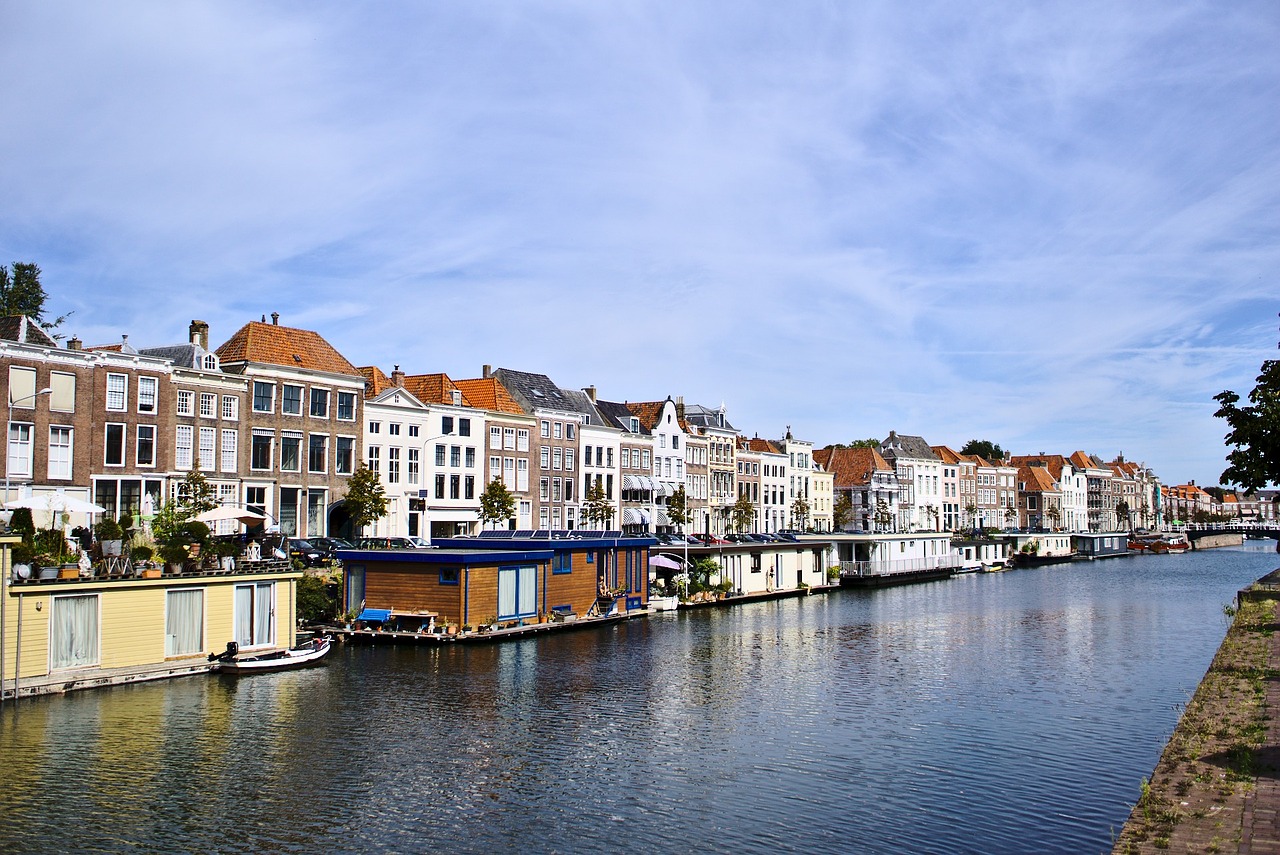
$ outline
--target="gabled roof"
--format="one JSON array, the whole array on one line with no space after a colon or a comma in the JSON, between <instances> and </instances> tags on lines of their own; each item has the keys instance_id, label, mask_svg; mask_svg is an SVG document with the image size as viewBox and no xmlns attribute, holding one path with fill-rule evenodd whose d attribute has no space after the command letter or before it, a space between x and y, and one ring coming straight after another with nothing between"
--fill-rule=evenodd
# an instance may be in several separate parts
<instances>
[{"instance_id":1,"label":"gabled roof","mask_svg":"<svg viewBox=\"0 0 1280 855\"><path fill-rule=\"evenodd\" d=\"M650 402L628 402L627 406L631 413L638 417L643 428L651 432L657 426L664 408L671 398L664 401Z\"/></svg>"},{"instance_id":2,"label":"gabled roof","mask_svg":"<svg viewBox=\"0 0 1280 855\"><path fill-rule=\"evenodd\" d=\"M954 465L960 463L964 458L948 446L944 445L930 447L942 462L949 465Z\"/></svg>"},{"instance_id":3,"label":"gabled roof","mask_svg":"<svg viewBox=\"0 0 1280 855\"><path fill-rule=\"evenodd\" d=\"M1025 485L1022 492L1049 493L1056 493L1060 492L1057 486L1057 482L1045 467L1027 465L1019 467L1018 476L1020 485Z\"/></svg>"},{"instance_id":4,"label":"gabled roof","mask_svg":"<svg viewBox=\"0 0 1280 855\"><path fill-rule=\"evenodd\" d=\"M1050 472L1055 480L1061 480L1063 468L1068 464L1067 459L1061 455L1024 455L1022 456L1012 456L1010 460L1011 464L1020 468L1030 466L1034 463L1042 463Z\"/></svg>"},{"instance_id":5,"label":"gabled roof","mask_svg":"<svg viewBox=\"0 0 1280 855\"><path fill-rule=\"evenodd\" d=\"M467 397L465 392L444 373L405 376L404 385L407 390L422 402L439 404L454 405L454 391L461 392L461 406L472 406Z\"/></svg>"},{"instance_id":6,"label":"gabled roof","mask_svg":"<svg viewBox=\"0 0 1280 855\"><path fill-rule=\"evenodd\" d=\"M650 435L650 431L642 419L631 410L628 404L624 403L596 400L595 405L597 410L609 425L631 433L631 419L635 418L639 421L637 435Z\"/></svg>"},{"instance_id":7,"label":"gabled roof","mask_svg":"<svg viewBox=\"0 0 1280 855\"><path fill-rule=\"evenodd\" d=\"M508 392L504 386L493 377L453 381L454 385L462 391L465 399L475 408L496 412L520 415L524 415L524 411L520 405Z\"/></svg>"},{"instance_id":8,"label":"gabled roof","mask_svg":"<svg viewBox=\"0 0 1280 855\"><path fill-rule=\"evenodd\" d=\"M175 367L203 370L211 370L205 368L204 361L206 357L213 354L197 343L190 342L181 344L148 348L144 348L137 351L140 355L155 357L169 360Z\"/></svg>"},{"instance_id":9,"label":"gabled roof","mask_svg":"<svg viewBox=\"0 0 1280 855\"><path fill-rule=\"evenodd\" d=\"M870 483L875 472L893 473L894 467L874 448L827 448L815 449L812 454L813 460L833 475L835 489L849 489L864 486Z\"/></svg>"},{"instance_id":10,"label":"gabled roof","mask_svg":"<svg viewBox=\"0 0 1280 855\"><path fill-rule=\"evenodd\" d=\"M0 340L4 340L46 347L58 347L58 343L33 320L23 315L14 315L0 318Z\"/></svg>"},{"instance_id":11,"label":"gabled roof","mask_svg":"<svg viewBox=\"0 0 1280 855\"><path fill-rule=\"evenodd\" d=\"M1082 450L1078 450L1069 457L1070 462L1078 469L1094 469L1109 470L1109 467L1100 460L1097 456L1088 454Z\"/></svg>"},{"instance_id":12,"label":"gabled roof","mask_svg":"<svg viewBox=\"0 0 1280 855\"><path fill-rule=\"evenodd\" d=\"M593 421L599 417L583 392L575 395L572 391L560 389L547 375L499 368L490 375L502 384L527 415L539 409L546 409L580 413L592 417Z\"/></svg>"},{"instance_id":13,"label":"gabled roof","mask_svg":"<svg viewBox=\"0 0 1280 855\"><path fill-rule=\"evenodd\" d=\"M217 349L216 353L224 365L245 362L276 365L340 374L363 376L361 372L316 332L263 322L250 322L242 327L226 342Z\"/></svg>"},{"instance_id":14,"label":"gabled roof","mask_svg":"<svg viewBox=\"0 0 1280 855\"><path fill-rule=\"evenodd\" d=\"M126 335L121 342L105 345L86 346L82 350L93 352L109 352L120 353L130 355L138 355L138 351L133 348L127 341Z\"/></svg>"},{"instance_id":15,"label":"gabled roof","mask_svg":"<svg viewBox=\"0 0 1280 855\"><path fill-rule=\"evenodd\" d=\"M889 436L880 444L880 451L886 460L892 460L899 457L922 460L939 460L937 456L927 442L921 436L899 435L892 431Z\"/></svg>"},{"instance_id":16,"label":"gabled roof","mask_svg":"<svg viewBox=\"0 0 1280 855\"><path fill-rule=\"evenodd\" d=\"M686 424L705 429L725 430L737 432L735 427L724 417L724 407L714 409L696 404L686 404L682 426Z\"/></svg>"},{"instance_id":17,"label":"gabled roof","mask_svg":"<svg viewBox=\"0 0 1280 855\"><path fill-rule=\"evenodd\" d=\"M374 398L386 391L391 385L390 379L376 366L362 366L357 371L365 378L365 398Z\"/></svg>"},{"instance_id":18,"label":"gabled roof","mask_svg":"<svg viewBox=\"0 0 1280 855\"><path fill-rule=\"evenodd\" d=\"M747 448L752 451L763 453L768 453L780 455L784 453L782 449L775 443L771 440L754 437L746 441Z\"/></svg>"}]
</instances>

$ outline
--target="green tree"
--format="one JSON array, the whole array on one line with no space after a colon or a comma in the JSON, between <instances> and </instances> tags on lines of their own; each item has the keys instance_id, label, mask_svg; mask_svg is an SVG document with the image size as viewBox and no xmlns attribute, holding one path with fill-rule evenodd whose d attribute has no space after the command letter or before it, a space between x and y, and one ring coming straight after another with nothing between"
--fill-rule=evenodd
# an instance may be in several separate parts
<instances>
[{"instance_id":1,"label":"green tree","mask_svg":"<svg viewBox=\"0 0 1280 855\"><path fill-rule=\"evenodd\" d=\"M514 495L508 490L501 478L495 478L488 485L480 497L480 509L479 516L482 524L496 527L514 518L516 511L516 501Z\"/></svg>"},{"instance_id":2,"label":"green tree","mask_svg":"<svg viewBox=\"0 0 1280 855\"><path fill-rule=\"evenodd\" d=\"M874 516L874 521L878 532L885 532L889 531L893 521L893 515L887 502L882 498L876 499L876 508Z\"/></svg>"},{"instance_id":3,"label":"green tree","mask_svg":"<svg viewBox=\"0 0 1280 855\"><path fill-rule=\"evenodd\" d=\"M189 470L183 480L178 486L177 495L177 504L183 520L190 519L202 513L218 506L216 495L213 487L209 483L206 477L197 467Z\"/></svg>"},{"instance_id":4,"label":"green tree","mask_svg":"<svg viewBox=\"0 0 1280 855\"><path fill-rule=\"evenodd\" d=\"M1130 513L1130 509L1126 501L1121 500L1116 503L1115 513L1117 517L1118 523L1122 525L1126 530L1131 528Z\"/></svg>"},{"instance_id":5,"label":"green tree","mask_svg":"<svg viewBox=\"0 0 1280 855\"><path fill-rule=\"evenodd\" d=\"M966 455L974 455L979 456L987 460L1003 460L1005 453L999 445L986 440L980 440L972 439L965 444L960 453Z\"/></svg>"},{"instance_id":6,"label":"green tree","mask_svg":"<svg viewBox=\"0 0 1280 855\"><path fill-rule=\"evenodd\" d=\"M970 503L965 506L965 510L968 524L972 526L976 524L977 510L977 505Z\"/></svg>"},{"instance_id":7,"label":"green tree","mask_svg":"<svg viewBox=\"0 0 1280 855\"><path fill-rule=\"evenodd\" d=\"M748 495L744 492L739 495L737 500L731 509L731 518L734 528L740 532L744 532L750 527L755 515L755 508Z\"/></svg>"},{"instance_id":8,"label":"green tree","mask_svg":"<svg viewBox=\"0 0 1280 855\"><path fill-rule=\"evenodd\" d=\"M842 492L836 499L832 507L834 529L838 531L842 530L852 522L853 516L853 506L850 492Z\"/></svg>"},{"instance_id":9,"label":"green tree","mask_svg":"<svg viewBox=\"0 0 1280 855\"><path fill-rule=\"evenodd\" d=\"M688 505L687 494L682 484L675 491L667 500L666 507L666 513L672 524L682 532L691 519L691 513Z\"/></svg>"},{"instance_id":10,"label":"green tree","mask_svg":"<svg viewBox=\"0 0 1280 855\"><path fill-rule=\"evenodd\" d=\"M363 533L364 527L387 515L388 502L385 490L377 473L369 469L362 463L349 478L344 506L348 513L352 527L357 535Z\"/></svg>"},{"instance_id":11,"label":"green tree","mask_svg":"<svg viewBox=\"0 0 1280 855\"><path fill-rule=\"evenodd\" d=\"M1263 364L1254 389L1249 395L1249 404L1240 407L1240 396L1229 390L1214 396L1220 405L1214 416L1224 419L1232 430L1225 436L1225 444L1233 449L1226 457L1230 465L1220 476L1220 484L1238 484L1249 490L1263 489L1269 484L1280 483L1280 360L1267 360Z\"/></svg>"},{"instance_id":12,"label":"green tree","mask_svg":"<svg viewBox=\"0 0 1280 855\"><path fill-rule=\"evenodd\" d=\"M802 530L806 528L810 510L809 503L802 497L797 497L793 502L791 508L791 513L793 525L797 528Z\"/></svg>"},{"instance_id":13,"label":"green tree","mask_svg":"<svg viewBox=\"0 0 1280 855\"><path fill-rule=\"evenodd\" d=\"M587 490L582 507L582 515L589 523L607 527L612 521L614 509L606 495L601 481L595 481Z\"/></svg>"},{"instance_id":14,"label":"green tree","mask_svg":"<svg viewBox=\"0 0 1280 855\"><path fill-rule=\"evenodd\" d=\"M0 266L0 316L25 315L34 320L46 331L51 331L63 323L69 315L64 315L50 321L45 321L44 310L47 296L40 282L41 269L34 263L15 262L8 268Z\"/></svg>"}]
</instances>

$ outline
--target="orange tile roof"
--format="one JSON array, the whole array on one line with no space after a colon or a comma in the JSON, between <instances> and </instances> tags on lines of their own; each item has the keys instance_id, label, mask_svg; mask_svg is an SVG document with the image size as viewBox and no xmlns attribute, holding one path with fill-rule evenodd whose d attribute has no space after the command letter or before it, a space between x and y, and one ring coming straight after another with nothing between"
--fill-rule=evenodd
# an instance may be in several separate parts
<instances>
[{"instance_id":1,"label":"orange tile roof","mask_svg":"<svg viewBox=\"0 0 1280 855\"><path fill-rule=\"evenodd\" d=\"M770 440L758 438L753 438L747 441L747 447L753 451L765 453L782 454L782 450Z\"/></svg>"},{"instance_id":2,"label":"orange tile roof","mask_svg":"<svg viewBox=\"0 0 1280 855\"><path fill-rule=\"evenodd\" d=\"M463 406L472 406L465 391L453 381L444 373L418 375L406 376L404 383L407 390L422 402L426 403L453 404L453 390L462 391Z\"/></svg>"},{"instance_id":3,"label":"orange tile roof","mask_svg":"<svg viewBox=\"0 0 1280 855\"><path fill-rule=\"evenodd\" d=\"M1037 466L1020 466L1018 473L1019 482L1025 485L1025 492L1055 493L1059 492L1056 481L1050 474L1046 468Z\"/></svg>"},{"instance_id":4,"label":"orange tile roof","mask_svg":"<svg viewBox=\"0 0 1280 855\"><path fill-rule=\"evenodd\" d=\"M505 388L496 378L490 377L452 381L454 386L461 390L465 399L470 406L480 409L519 415L524 415L524 411Z\"/></svg>"},{"instance_id":5,"label":"orange tile roof","mask_svg":"<svg viewBox=\"0 0 1280 855\"><path fill-rule=\"evenodd\" d=\"M938 446L930 446L934 453L940 458L943 463L951 465L959 463L963 458L959 454L949 447L944 445Z\"/></svg>"},{"instance_id":6,"label":"orange tile roof","mask_svg":"<svg viewBox=\"0 0 1280 855\"><path fill-rule=\"evenodd\" d=\"M875 448L836 448L828 447L821 449L815 449L812 454L813 459L833 475L834 487L838 489L847 489L863 486L870 483L874 471L894 472L893 468Z\"/></svg>"},{"instance_id":7,"label":"orange tile roof","mask_svg":"<svg viewBox=\"0 0 1280 855\"><path fill-rule=\"evenodd\" d=\"M215 351L222 363L251 362L301 368L332 373L362 376L361 372L316 332L263 322L250 322L241 328L226 342Z\"/></svg>"},{"instance_id":8,"label":"orange tile roof","mask_svg":"<svg viewBox=\"0 0 1280 855\"><path fill-rule=\"evenodd\" d=\"M376 397L390 387L390 380L377 366L365 366L358 369L359 373L365 377L365 398Z\"/></svg>"},{"instance_id":9,"label":"orange tile roof","mask_svg":"<svg viewBox=\"0 0 1280 855\"><path fill-rule=\"evenodd\" d=\"M652 431L657 425L666 401L642 402L637 403L627 402L626 406L640 421L646 430Z\"/></svg>"},{"instance_id":10,"label":"orange tile roof","mask_svg":"<svg viewBox=\"0 0 1280 855\"><path fill-rule=\"evenodd\" d=\"M1055 481L1060 480L1064 466L1068 464L1068 460L1061 455L1025 455L1021 456L1013 456L1009 459L1012 466L1025 467L1035 462L1043 463L1052 475Z\"/></svg>"}]
</instances>

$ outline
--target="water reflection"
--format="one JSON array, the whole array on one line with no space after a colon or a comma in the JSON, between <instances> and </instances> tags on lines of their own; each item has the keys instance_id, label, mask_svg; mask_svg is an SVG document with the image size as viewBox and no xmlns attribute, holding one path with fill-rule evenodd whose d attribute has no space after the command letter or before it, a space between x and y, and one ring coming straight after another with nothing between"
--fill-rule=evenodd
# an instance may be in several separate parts
<instances>
[{"instance_id":1,"label":"water reflection","mask_svg":"<svg viewBox=\"0 0 1280 855\"><path fill-rule=\"evenodd\" d=\"M1149 772L1184 700L1201 677L1225 629L1220 610L1236 589L1275 565L1274 553L1237 551L1136 559L960 579L896 590L856 592L685 614L507 645L469 648L342 648L323 669L267 676L191 679L93 692L8 706L1 714L0 850L302 852L691 849L728 852L784 850L1003 852L1103 850L1126 814L1139 778Z\"/></svg>"}]
</instances>

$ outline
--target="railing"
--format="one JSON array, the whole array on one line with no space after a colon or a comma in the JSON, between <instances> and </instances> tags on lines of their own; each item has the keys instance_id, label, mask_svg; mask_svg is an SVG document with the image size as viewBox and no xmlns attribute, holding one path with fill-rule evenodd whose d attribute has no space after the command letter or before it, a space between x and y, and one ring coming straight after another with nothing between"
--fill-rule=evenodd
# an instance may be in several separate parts
<instances>
[{"instance_id":1,"label":"railing","mask_svg":"<svg viewBox=\"0 0 1280 855\"><path fill-rule=\"evenodd\" d=\"M960 568L963 563L961 556L953 553L949 555L887 561L840 561L840 576L853 577L886 576L904 574L930 572L937 570Z\"/></svg>"},{"instance_id":2,"label":"railing","mask_svg":"<svg viewBox=\"0 0 1280 855\"><path fill-rule=\"evenodd\" d=\"M10 581L11 587L85 583L95 583L149 579L193 578L198 577L276 573L287 572L293 568L290 560L271 558L262 560L237 559L231 567L225 567L221 564L186 564L181 571L174 572L168 566L151 568L124 563L116 564L95 564L86 575L77 569L72 567L32 569L29 577L21 577L16 570Z\"/></svg>"}]
</instances>

